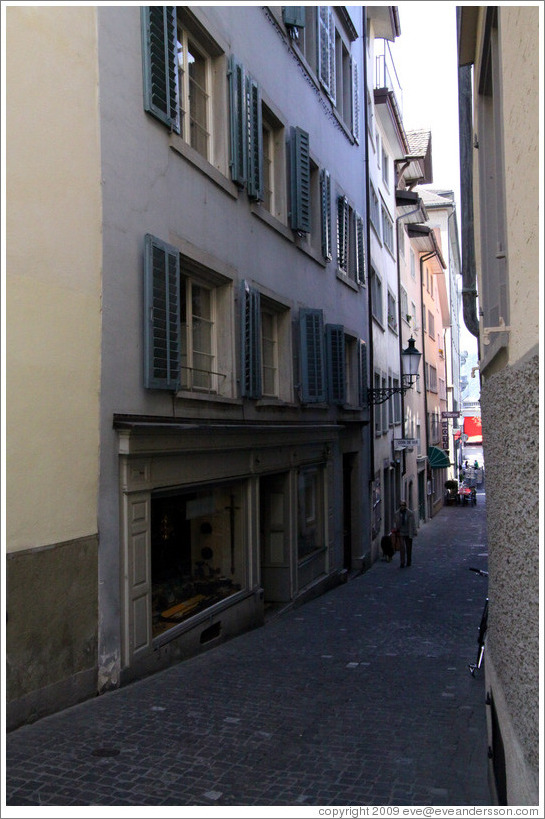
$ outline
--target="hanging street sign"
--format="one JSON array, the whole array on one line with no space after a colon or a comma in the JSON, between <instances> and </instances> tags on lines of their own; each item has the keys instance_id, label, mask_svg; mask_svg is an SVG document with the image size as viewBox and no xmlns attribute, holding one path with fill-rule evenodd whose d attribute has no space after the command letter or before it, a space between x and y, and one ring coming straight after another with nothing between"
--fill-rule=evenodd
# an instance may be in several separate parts
<instances>
[{"instance_id":1,"label":"hanging street sign","mask_svg":"<svg viewBox=\"0 0 545 819\"><path fill-rule=\"evenodd\" d=\"M460 411L442 411L441 413L441 417L442 419L449 418L459 418L460 416Z\"/></svg>"},{"instance_id":2,"label":"hanging street sign","mask_svg":"<svg viewBox=\"0 0 545 819\"><path fill-rule=\"evenodd\" d=\"M396 450L401 449L417 446L418 444L418 439L414 438L401 438L399 439L394 439L393 443Z\"/></svg>"}]
</instances>

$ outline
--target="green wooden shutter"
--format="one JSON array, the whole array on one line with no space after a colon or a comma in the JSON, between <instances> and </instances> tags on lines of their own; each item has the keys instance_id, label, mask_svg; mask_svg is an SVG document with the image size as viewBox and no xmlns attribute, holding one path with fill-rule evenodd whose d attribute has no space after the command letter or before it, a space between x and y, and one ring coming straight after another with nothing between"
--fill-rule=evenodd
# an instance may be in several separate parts
<instances>
[{"instance_id":1,"label":"green wooden shutter","mask_svg":"<svg viewBox=\"0 0 545 819\"><path fill-rule=\"evenodd\" d=\"M310 167L309 134L301 128L297 127L291 129L290 151L291 173L291 202L290 225L293 230L304 232L310 232L311 224L310 179Z\"/></svg>"},{"instance_id":2,"label":"green wooden shutter","mask_svg":"<svg viewBox=\"0 0 545 819\"><path fill-rule=\"evenodd\" d=\"M230 117L230 158L231 178L237 184L243 186L247 183L248 160L248 133L247 100L244 68L234 55L230 56L228 76L229 82Z\"/></svg>"},{"instance_id":3,"label":"green wooden shutter","mask_svg":"<svg viewBox=\"0 0 545 819\"><path fill-rule=\"evenodd\" d=\"M324 88L335 105L336 90L335 75L335 29L333 15L332 11L330 7L319 7L319 13L317 17L318 31L318 72L319 78Z\"/></svg>"},{"instance_id":4,"label":"green wooden shutter","mask_svg":"<svg viewBox=\"0 0 545 819\"><path fill-rule=\"evenodd\" d=\"M321 220L322 242L322 254L325 260L332 260L331 235L331 181L330 174L327 170L322 169L320 175L321 205Z\"/></svg>"},{"instance_id":5,"label":"green wooden shutter","mask_svg":"<svg viewBox=\"0 0 545 819\"><path fill-rule=\"evenodd\" d=\"M179 386L180 376L180 319L179 315L180 293L180 274L179 253L176 248L148 234L145 239L144 276L145 281L144 304L144 386L151 389L177 390Z\"/></svg>"},{"instance_id":6,"label":"green wooden shutter","mask_svg":"<svg viewBox=\"0 0 545 819\"><path fill-rule=\"evenodd\" d=\"M360 140L360 125L361 111L360 102L359 79L359 71L357 62L351 58L352 72L352 132L355 140L358 144Z\"/></svg>"},{"instance_id":7,"label":"green wooden shutter","mask_svg":"<svg viewBox=\"0 0 545 819\"><path fill-rule=\"evenodd\" d=\"M300 342L301 364L301 398L304 403L322 402L326 401L325 376L323 318L322 310L308 309L300 309Z\"/></svg>"},{"instance_id":8,"label":"green wooden shutter","mask_svg":"<svg viewBox=\"0 0 545 819\"><path fill-rule=\"evenodd\" d=\"M368 388L367 359L367 346L366 342L360 339L358 351L359 390L359 402L360 406L365 407L368 405Z\"/></svg>"},{"instance_id":9,"label":"green wooden shutter","mask_svg":"<svg viewBox=\"0 0 545 819\"><path fill-rule=\"evenodd\" d=\"M248 122L248 196L255 200L262 201L264 197L263 164L263 141L261 91L256 81L250 77L246 78Z\"/></svg>"},{"instance_id":10,"label":"green wooden shutter","mask_svg":"<svg viewBox=\"0 0 545 819\"><path fill-rule=\"evenodd\" d=\"M330 402L337 404L344 404L346 400L345 350L345 339L343 326L328 324L326 327L326 343L328 378L328 393Z\"/></svg>"},{"instance_id":11,"label":"green wooden shutter","mask_svg":"<svg viewBox=\"0 0 545 819\"><path fill-rule=\"evenodd\" d=\"M343 196L339 196L337 200L337 242L338 240L337 255L338 267L348 274L349 266L349 208L347 199Z\"/></svg>"},{"instance_id":12,"label":"green wooden shutter","mask_svg":"<svg viewBox=\"0 0 545 819\"><path fill-rule=\"evenodd\" d=\"M178 97L177 53L177 27L175 7L147 6L141 8L142 48L143 58L144 108L175 131L180 132Z\"/></svg>"},{"instance_id":13,"label":"green wooden shutter","mask_svg":"<svg viewBox=\"0 0 545 819\"><path fill-rule=\"evenodd\" d=\"M357 280L360 285L366 285L366 268L365 235L364 222L363 217L359 214L357 212L355 217L356 235L356 266Z\"/></svg>"},{"instance_id":14,"label":"green wooden shutter","mask_svg":"<svg viewBox=\"0 0 545 819\"><path fill-rule=\"evenodd\" d=\"M305 27L305 7L297 6L286 6L282 8L283 21L286 26L294 26L300 28Z\"/></svg>"},{"instance_id":15,"label":"green wooden shutter","mask_svg":"<svg viewBox=\"0 0 545 819\"><path fill-rule=\"evenodd\" d=\"M241 369L241 392L243 396L256 399L260 398L262 394L261 363L261 328L260 293L243 281L241 285L241 352L242 356Z\"/></svg>"}]
</instances>

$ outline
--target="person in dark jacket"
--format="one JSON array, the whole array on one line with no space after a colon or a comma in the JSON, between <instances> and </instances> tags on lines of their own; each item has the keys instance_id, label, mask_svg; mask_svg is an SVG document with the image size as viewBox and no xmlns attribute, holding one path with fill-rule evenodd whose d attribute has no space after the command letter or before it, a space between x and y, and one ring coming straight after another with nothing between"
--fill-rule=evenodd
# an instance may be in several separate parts
<instances>
[{"instance_id":1,"label":"person in dark jacket","mask_svg":"<svg viewBox=\"0 0 545 819\"><path fill-rule=\"evenodd\" d=\"M413 539L417 534L415 516L412 510L408 509L406 501L403 500L395 516L395 527L398 531L400 535L400 568L407 566L411 566L412 560L412 543Z\"/></svg>"}]
</instances>

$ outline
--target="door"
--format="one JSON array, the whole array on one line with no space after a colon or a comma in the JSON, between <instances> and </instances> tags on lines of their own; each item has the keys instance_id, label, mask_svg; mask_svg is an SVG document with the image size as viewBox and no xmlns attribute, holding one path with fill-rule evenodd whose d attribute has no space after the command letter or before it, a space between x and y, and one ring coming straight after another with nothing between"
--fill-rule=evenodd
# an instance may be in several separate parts
<instances>
[{"instance_id":1,"label":"door","mask_svg":"<svg viewBox=\"0 0 545 819\"><path fill-rule=\"evenodd\" d=\"M343 568L349 570L352 568L352 479L354 460L354 455L350 453L343 455Z\"/></svg>"},{"instance_id":2,"label":"door","mask_svg":"<svg viewBox=\"0 0 545 819\"><path fill-rule=\"evenodd\" d=\"M288 503L288 473L260 478L260 544L261 578L264 594L265 606L269 603L288 602L291 598L290 565Z\"/></svg>"},{"instance_id":3,"label":"door","mask_svg":"<svg viewBox=\"0 0 545 819\"><path fill-rule=\"evenodd\" d=\"M125 588L124 621L124 664L130 666L135 658L148 652L151 648L151 559L150 536L151 500L149 493L136 493L124 496L124 566Z\"/></svg>"}]
</instances>

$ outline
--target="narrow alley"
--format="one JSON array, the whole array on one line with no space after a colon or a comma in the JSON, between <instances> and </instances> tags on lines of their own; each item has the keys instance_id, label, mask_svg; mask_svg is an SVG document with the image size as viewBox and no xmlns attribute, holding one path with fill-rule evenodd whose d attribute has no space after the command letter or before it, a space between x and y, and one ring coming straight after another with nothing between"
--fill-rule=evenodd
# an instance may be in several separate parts
<instances>
[{"instance_id":1,"label":"narrow alley","mask_svg":"<svg viewBox=\"0 0 545 819\"><path fill-rule=\"evenodd\" d=\"M262 627L158 674L19 729L7 736L7 806L257 806L488 805L487 750L483 673L472 678L467 666L476 657L478 624L486 592L486 582L468 567L487 568L485 496L481 491L476 506L447 506L421 528L413 546L413 566L400 571L398 554L392 562L378 560L370 570L305 605L282 614Z\"/></svg>"}]
</instances>

